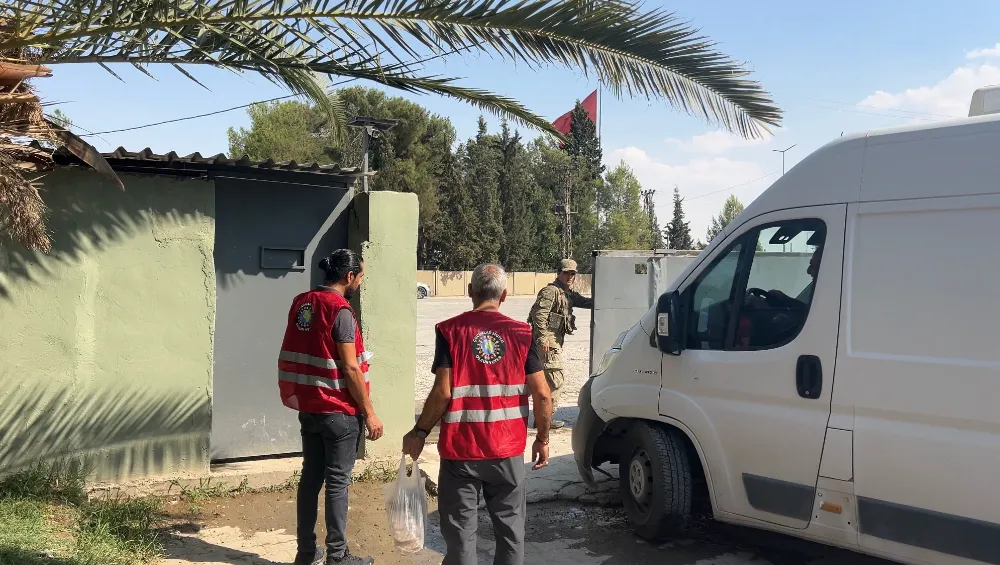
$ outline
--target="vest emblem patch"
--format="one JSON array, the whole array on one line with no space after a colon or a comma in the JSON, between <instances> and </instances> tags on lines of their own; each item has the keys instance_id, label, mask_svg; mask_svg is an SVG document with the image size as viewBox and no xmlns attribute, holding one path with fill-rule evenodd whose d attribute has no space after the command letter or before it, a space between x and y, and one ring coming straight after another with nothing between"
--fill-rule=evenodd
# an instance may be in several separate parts
<instances>
[{"instance_id":1,"label":"vest emblem patch","mask_svg":"<svg viewBox=\"0 0 1000 565\"><path fill-rule=\"evenodd\" d=\"M297 328L302 331L309 331L314 312L313 305L310 303L304 303L298 310L296 314L295 323Z\"/></svg>"},{"instance_id":2,"label":"vest emblem patch","mask_svg":"<svg viewBox=\"0 0 1000 565\"><path fill-rule=\"evenodd\" d=\"M472 339L472 346L473 354L476 360L482 363L490 365L495 364L504 358L506 350L506 343L500 335L492 331L486 330L479 333Z\"/></svg>"}]
</instances>

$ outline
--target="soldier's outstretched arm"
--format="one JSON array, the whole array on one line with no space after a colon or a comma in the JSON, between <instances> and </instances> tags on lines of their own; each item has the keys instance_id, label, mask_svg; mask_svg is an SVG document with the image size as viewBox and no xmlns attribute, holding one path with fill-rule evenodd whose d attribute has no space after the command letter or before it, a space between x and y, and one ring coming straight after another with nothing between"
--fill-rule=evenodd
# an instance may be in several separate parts
<instances>
[{"instance_id":1,"label":"soldier's outstretched arm","mask_svg":"<svg viewBox=\"0 0 1000 565\"><path fill-rule=\"evenodd\" d=\"M570 290L567 293L573 307L576 308L593 309L594 299L586 297L575 291Z\"/></svg>"}]
</instances>

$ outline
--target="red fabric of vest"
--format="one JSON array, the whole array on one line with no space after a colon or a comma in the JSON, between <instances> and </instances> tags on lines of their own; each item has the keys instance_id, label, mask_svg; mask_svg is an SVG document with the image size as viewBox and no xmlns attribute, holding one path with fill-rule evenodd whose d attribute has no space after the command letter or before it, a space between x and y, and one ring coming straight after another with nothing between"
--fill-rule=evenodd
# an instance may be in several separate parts
<instances>
[{"instance_id":1,"label":"red fabric of vest","mask_svg":"<svg viewBox=\"0 0 1000 565\"><path fill-rule=\"evenodd\" d=\"M354 416L358 411L358 404L351 395L345 379L339 369L342 365L332 334L333 326L339 312L345 308L353 312L347 300L334 290L317 289L299 295L294 299L288 315L287 325L278 361L278 381L281 398L285 406L302 412L315 413L343 413ZM360 325L356 323L355 340L357 359L365 378L365 388L370 390L368 378L370 356L365 351Z\"/></svg>"},{"instance_id":2,"label":"red fabric of vest","mask_svg":"<svg viewBox=\"0 0 1000 565\"><path fill-rule=\"evenodd\" d=\"M452 362L451 380L452 398L441 423L438 451L443 459L458 460L483 460L508 458L524 454L527 439L528 393L524 368L532 340L530 326L496 312L478 312L472 311L442 322L437 326L448 343Z\"/></svg>"}]
</instances>

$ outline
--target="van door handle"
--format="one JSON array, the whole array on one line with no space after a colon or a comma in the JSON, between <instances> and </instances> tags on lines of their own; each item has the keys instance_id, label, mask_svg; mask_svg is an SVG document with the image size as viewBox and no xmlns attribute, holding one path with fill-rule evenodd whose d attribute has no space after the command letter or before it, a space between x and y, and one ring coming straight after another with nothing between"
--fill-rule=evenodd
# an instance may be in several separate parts
<instances>
[{"instance_id":1,"label":"van door handle","mask_svg":"<svg viewBox=\"0 0 1000 565\"><path fill-rule=\"evenodd\" d=\"M802 355L797 359L796 378L796 382L799 396L808 399L816 399L820 398L822 390L822 367L820 358L812 355Z\"/></svg>"}]
</instances>

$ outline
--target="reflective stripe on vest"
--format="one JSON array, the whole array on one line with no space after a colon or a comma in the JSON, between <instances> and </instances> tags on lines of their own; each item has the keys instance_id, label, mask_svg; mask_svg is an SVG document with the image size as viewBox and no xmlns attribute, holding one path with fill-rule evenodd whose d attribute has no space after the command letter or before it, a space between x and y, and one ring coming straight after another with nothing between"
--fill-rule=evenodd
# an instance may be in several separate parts
<instances>
[{"instance_id":1,"label":"reflective stripe on vest","mask_svg":"<svg viewBox=\"0 0 1000 565\"><path fill-rule=\"evenodd\" d=\"M346 380L342 378L332 379L312 375L308 375L289 371L278 370L278 376L279 380L298 384L338 390L346 390L348 387ZM369 380L368 372L364 372L364 380L367 384Z\"/></svg>"},{"instance_id":2,"label":"reflective stripe on vest","mask_svg":"<svg viewBox=\"0 0 1000 565\"><path fill-rule=\"evenodd\" d=\"M526 419L529 415L529 408L526 404L521 406L487 410L460 410L446 413L442 420L447 423L488 423L511 420Z\"/></svg>"},{"instance_id":3,"label":"reflective stripe on vest","mask_svg":"<svg viewBox=\"0 0 1000 565\"><path fill-rule=\"evenodd\" d=\"M455 387L452 392L452 399L479 398L483 399L498 400L502 398L518 401L518 405L487 409L476 409L455 407L461 403L453 402L449 405L454 408L446 412L443 417L443 421L447 423L477 422L486 423L527 418L529 414L529 409L527 405L520 405L521 396L526 395L526 384L512 385L471 385Z\"/></svg>"},{"instance_id":4,"label":"reflective stripe on vest","mask_svg":"<svg viewBox=\"0 0 1000 565\"><path fill-rule=\"evenodd\" d=\"M342 368L342 362L338 360L320 358L306 354L282 350L279 354L278 361L285 361L313 366L325 369L337 369ZM365 362L372 357L371 353L365 352L361 355L357 356L357 361L359 365Z\"/></svg>"}]
</instances>

